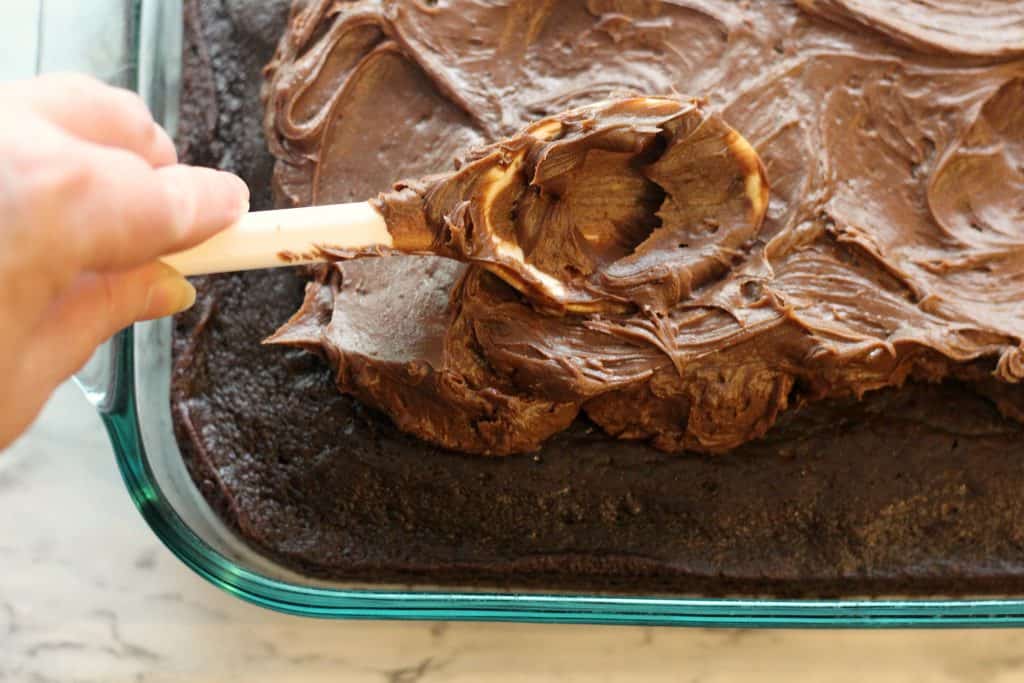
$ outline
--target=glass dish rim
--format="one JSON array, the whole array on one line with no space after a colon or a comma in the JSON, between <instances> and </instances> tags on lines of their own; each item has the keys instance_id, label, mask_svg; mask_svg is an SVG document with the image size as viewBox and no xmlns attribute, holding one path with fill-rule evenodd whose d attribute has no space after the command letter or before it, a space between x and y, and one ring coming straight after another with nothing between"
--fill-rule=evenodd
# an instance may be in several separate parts
<instances>
[{"instance_id":1,"label":"glass dish rim","mask_svg":"<svg viewBox=\"0 0 1024 683\"><path fill-rule=\"evenodd\" d=\"M335 589L303 586L280 581L241 567L207 544L179 517L158 486L145 453L137 409L134 349L135 329L128 327L108 342L91 362L91 377L80 376L78 381L99 411L109 436L128 494L149 526L169 550L196 573L214 585L253 604L289 614L325 618L423 620L504 621L550 623L625 624L730 627L888 628L897 627L1001 627L1024 626L1024 598L992 599L834 599L812 600L741 598L680 598L553 593L475 592L424 590ZM165 121L175 113L167 111L167 100L160 87L169 83L165 72L173 66L143 53L143 45L153 45L163 27L153 17L170 6L180 7L178 0L130 0L130 36L136 61L128 79Z\"/></svg>"}]
</instances>

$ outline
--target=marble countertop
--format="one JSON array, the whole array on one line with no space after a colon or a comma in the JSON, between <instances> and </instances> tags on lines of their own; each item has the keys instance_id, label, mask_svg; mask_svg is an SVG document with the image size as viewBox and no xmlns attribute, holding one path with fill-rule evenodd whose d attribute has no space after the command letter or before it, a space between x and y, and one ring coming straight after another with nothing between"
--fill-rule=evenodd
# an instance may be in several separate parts
<instances>
[{"instance_id":1,"label":"marble countertop","mask_svg":"<svg viewBox=\"0 0 1024 683\"><path fill-rule=\"evenodd\" d=\"M64 683L239 680L247 682L371 681L381 683L505 680L558 681L673 681L711 683L751 678L762 681L892 681L997 683L1024 680L1024 631L763 631L456 623L340 622L311 620L277 614L246 604L206 583L178 561L147 528L125 492L99 419L72 385L62 387L31 430L0 458L0 682Z\"/></svg>"}]
</instances>

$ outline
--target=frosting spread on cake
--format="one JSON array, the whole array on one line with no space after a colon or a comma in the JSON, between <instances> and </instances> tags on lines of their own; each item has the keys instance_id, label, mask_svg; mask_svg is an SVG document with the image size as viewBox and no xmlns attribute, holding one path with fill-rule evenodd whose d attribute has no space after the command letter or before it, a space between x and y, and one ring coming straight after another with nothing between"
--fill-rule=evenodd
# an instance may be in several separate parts
<instances>
[{"instance_id":1,"label":"frosting spread on cake","mask_svg":"<svg viewBox=\"0 0 1024 683\"><path fill-rule=\"evenodd\" d=\"M663 450L724 451L766 433L781 412L807 401L953 375L991 391L1007 414L1020 414L1016 385L1024 375L1024 65L1024 4L1008 2L771 1L738 3L726 1L449 2L310 2L297 6L268 73L266 130L276 157L275 188L282 206L361 199L357 171L362 156L392 149L417 160L424 174L448 171L459 156L456 172L401 183L377 200L391 226L416 225L438 239L423 249L451 256L394 256L336 263L316 273L301 309L271 340L322 352L335 369L338 387L381 409L406 431L453 449L490 454L530 451L583 412L614 437L647 439ZM756 169L725 141L740 134L759 155L772 193L767 206L733 182ZM699 98L616 100L666 104L662 112L585 108L535 124L538 119L616 97L676 93ZM515 245L523 254L505 262L496 244ZM536 271L509 272L509 263L528 264ZM508 136L521 145L485 146ZM561 297L547 277L568 287ZM676 140L690 146L670 155Z\"/></svg>"}]
</instances>

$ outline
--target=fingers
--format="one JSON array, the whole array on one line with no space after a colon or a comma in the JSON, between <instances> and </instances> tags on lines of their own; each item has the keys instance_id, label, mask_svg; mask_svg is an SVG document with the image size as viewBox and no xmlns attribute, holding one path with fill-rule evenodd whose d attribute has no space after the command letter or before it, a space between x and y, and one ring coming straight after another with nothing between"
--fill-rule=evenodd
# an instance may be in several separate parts
<instances>
[{"instance_id":1,"label":"fingers","mask_svg":"<svg viewBox=\"0 0 1024 683\"><path fill-rule=\"evenodd\" d=\"M77 74L53 74L10 85L16 104L22 104L76 138L99 145L127 150L136 154L155 167L166 166L176 163L177 157L173 143L167 133L155 123L143 100L136 93L110 86L88 76Z\"/></svg>"},{"instance_id":2,"label":"fingers","mask_svg":"<svg viewBox=\"0 0 1024 683\"><path fill-rule=\"evenodd\" d=\"M177 165L160 169L156 172L164 189L170 197L174 219L178 229L168 235L169 241L166 247L157 253L161 255L195 246L235 221L249 209L250 192L246 183L233 174L208 168Z\"/></svg>"},{"instance_id":3,"label":"fingers","mask_svg":"<svg viewBox=\"0 0 1024 683\"><path fill-rule=\"evenodd\" d=\"M157 261L131 270L115 273L88 273L80 275L71 285L48 309L43 319L32 333L33 342L22 365L27 375L47 387L54 387L82 367L98 345L123 328L135 322L162 317L188 308L195 301L195 291L188 281L170 267Z\"/></svg>"},{"instance_id":4,"label":"fingers","mask_svg":"<svg viewBox=\"0 0 1024 683\"><path fill-rule=\"evenodd\" d=\"M84 364L97 345L123 327L140 320L163 316L190 306L196 294L186 280L155 258L199 243L238 218L248 208L248 189L238 177L215 170L177 166L173 145L136 96L79 76L55 76L15 85L0 86L0 150L0 280L5 348L16 361L6 368L9 387L17 393L14 409L0 416L0 447L30 421L52 389Z\"/></svg>"},{"instance_id":5,"label":"fingers","mask_svg":"<svg viewBox=\"0 0 1024 683\"><path fill-rule=\"evenodd\" d=\"M7 307L24 325L23 334L34 328L49 304L82 271L128 270L153 261L160 256L195 245L238 218L247 207L248 188L234 175L209 169L172 166L155 169L145 160L130 151L99 146L74 138L50 123L36 118L19 122L13 111L0 111L0 213L0 290L5 291Z\"/></svg>"},{"instance_id":6,"label":"fingers","mask_svg":"<svg viewBox=\"0 0 1024 683\"><path fill-rule=\"evenodd\" d=\"M248 189L242 181L232 174L205 168L177 166L153 169L138 157L127 152L90 146L80 151L83 165L65 184L56 208L61 214L55 218L63 228L67 242L76 251L72 256L82 270L118 270L136 267L160 256L194 246L238 219L248 206Z\"/></svg>"},{"instance_id":7,"label":"fingers","mask_svg":"<svg viewBox=\"0 0 1024 683\"><path fill-rule=\"evenodd\" d=\"M195 245L238 218L247 207L248 190L242 181L229 173L174 165L173 144L157 127L138 96L80 75L55 75L0 88L0 94L14 99L11 109L0 108L0 149L6 150L0 166L0 189L0 208L7 221L6 233L31 246L34 254L44 261L58 261L57 271L129 269L153 260L158 256ZM19 105L29 106L38 116L22 117ZM55 281L60 287L67 283L58 271Z\"/></svg>"}]
</instances>

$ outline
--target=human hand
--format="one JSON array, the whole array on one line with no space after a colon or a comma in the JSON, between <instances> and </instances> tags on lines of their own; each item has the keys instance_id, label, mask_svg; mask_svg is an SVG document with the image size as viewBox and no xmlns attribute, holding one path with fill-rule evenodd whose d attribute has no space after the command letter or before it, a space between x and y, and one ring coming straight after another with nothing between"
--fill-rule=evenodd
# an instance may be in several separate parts
<instances>
[{"instance_id":1,"label":"human hand","mask_svg":"<svg viewBox=\"0 0 1024 683\"><path fill-rule=\"evenodd\" d=\"M56 386L81 367L99 344L132 322L166 316L191 306L196 292L177 272L156 260L160 256L195 245L236 220L246 210L249 193L241 179L222 171L178 165L172 140L155 123L139 96L83 76L57 75L0 85L0 336L0 449L9 444L34 418Z\"/></svg>"}]
</instances>

